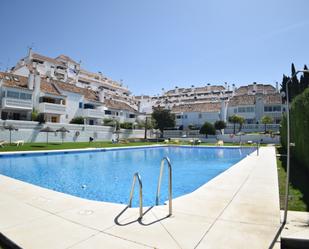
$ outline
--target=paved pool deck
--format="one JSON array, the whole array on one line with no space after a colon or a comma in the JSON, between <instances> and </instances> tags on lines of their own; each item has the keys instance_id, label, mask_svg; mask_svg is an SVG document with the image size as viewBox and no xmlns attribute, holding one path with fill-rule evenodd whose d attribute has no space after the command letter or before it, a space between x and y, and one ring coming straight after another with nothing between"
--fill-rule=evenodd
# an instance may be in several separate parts
<instances>
[{"instance_id":1,"label":"paved pool deck","mask_svg":"<svg viewBox=\"0 0 309 249\"><path fill-rule=\"evenodd\" d=\"M259 156L253 153L192 193L173 200L173 217L167 217L168 211L168 206L145 207L143 220L138 221L138 208L128 208L124 205L93 201L88 200L53 191L4 176L0 174L0 232L22 248L41 249L57 248L55 249L70 248L78 249L87 248L164 248L168 249L179 248L239 249L243 248L258 249L268 248L275 236L280 224L279 194L275 151L275 147L261 147Z\"/></svg>"}]
</instances>

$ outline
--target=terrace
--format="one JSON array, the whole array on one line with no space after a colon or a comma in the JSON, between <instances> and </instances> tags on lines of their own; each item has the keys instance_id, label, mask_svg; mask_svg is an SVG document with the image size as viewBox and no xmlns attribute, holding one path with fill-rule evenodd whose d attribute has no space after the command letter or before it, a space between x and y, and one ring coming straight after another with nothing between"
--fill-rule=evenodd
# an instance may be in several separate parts
<instances>
[{"instance_id":1,"label":"terrace","mask_svg":"<svg viewBox=\"0 0 309 249\"><path fill-rule=\"evenodd\" d=\"M230 248L240 248L250 243L250 248L267 248L271 244L280 225L280 219L278 185L276 166L275 151L274 147L264 147L260 149L260 155L252 154L201 187L192 193L173 200L173 217L167 217L167 206L157 206L144 210L144 216L142 220L138 220L138 208L127 209L125 205L86 200L36 186L1 175L1 186L0 225L2 233L18 245L24 248L92 248L101 245L110 248L154 248L225 248L228 242Z\"/></svg>"}]
</instances>

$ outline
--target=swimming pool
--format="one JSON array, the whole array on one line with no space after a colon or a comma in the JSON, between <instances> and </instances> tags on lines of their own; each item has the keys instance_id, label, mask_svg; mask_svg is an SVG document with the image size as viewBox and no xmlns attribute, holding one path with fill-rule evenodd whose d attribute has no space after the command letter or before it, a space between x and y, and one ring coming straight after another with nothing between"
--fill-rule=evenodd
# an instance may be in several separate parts
<instances>
[{"instance_id":1,"label":"swimming pool","mask_svg":"<svg viewBox=\"0 0 309 249\"><path fill-rule=\"evenodd\" d=\"M88 199L102 201L127 204L134 172L139 172L143 182L143 201L145 206L154 205L161 160L164 156L168 156L171 161L173 169L173 198L192 192L254 151L256 149L247 147L238 148L196 147L182 147L155 147L127 149L116 149L96 151L89 151L69 153L25 154L5 156L0 156L0 173L7 176L50 189L61 192ZM161 189L161 204L168 199L167 183L168 183L167 167L165 167ZM138 195L136 191L133 201L133 206L138 206Z\"/></svg>"}]
</instances>

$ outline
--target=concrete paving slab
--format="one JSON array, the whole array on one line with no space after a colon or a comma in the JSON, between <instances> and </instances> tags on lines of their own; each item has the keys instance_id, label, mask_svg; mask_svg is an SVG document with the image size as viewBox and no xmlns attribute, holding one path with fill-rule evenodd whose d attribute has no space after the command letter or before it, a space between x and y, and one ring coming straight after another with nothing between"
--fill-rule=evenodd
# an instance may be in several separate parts
<instances>
[{"instance_id":1,"label":"concrete paving slab","mask_svg":"<svg viewBox=\"0 0 309 249\"><path fill-rule=\"evenodd\" d=\"M65 220L51 214L50 216L30 222L26 224L21 225L8 229L2 229L3 234L9 238L14 238L14 242L24 249L43 249L53 249L57 248L59 249L66 248L72 245L84 240L97 233L96 231L89 229Z\"/></svg>"},{"instance_id":2,"label":"concrete paving slab","mask_svg":"<svg viewBox=\"0 0 309 249\"><path fill-rule=\"evenodd\" d=\"M169 248L228 248L246 248L246 244L253 248L268 248L277 231L279 224L279 197L275 155L275 149L271 147L262 147L258 158L254 153L244 159L192 193L173 200L173 217L165 218L168 209L166 205L152 208L147 211L142 221L137 221L138 209L134 208L129 209L122 213L125 205L91 201L56 192L26 183L0 175L0 227L8 237L24 248L83 248L102 248L102 243L110 248L138 248L142 247Z\"/></svg>"},{"instance_id":3,"label":"concrete paving slab","mask_svg":"<svg viewBox=\"0 0 309 249\"><path fill-rule=\"evenodd\" d=\"M88 249L96 248L117 249L145 249L154 248L149 246L143 245L136 243L117 237L109 235L102 233L96 234L98 235L93 236L86 240L80 243L79 243L75 246L70 247L70 248L75 249Z\"/></svg>"},{"instance_id":4,"label":"concrete paving slab","mask_svg":"<svg viewBox=\"0 0 309 249\"><path fill-rule=\"evenodd\" d=\"M265 249L269 248L270 242L273 238L278 228L273 226L256 225L237 222L231 222L219 220L214 225L211 229L202 240L200 244L195 248L200 249L249 249Z\"/></svg>"},{"instance_id":5,"label":"concrete paving slab","mask_svg":"<svg viewBox=\"0 0 309 249\"><path fill-rule=\"evenodd\" d=\"M105 230L105 233L109 234L126 239L132 241L141 243L155 248L166 249L172 249L177 248L177 249L181 248L177 241L172 237L162 225L156 216L155 216L149 211L145 215L141 221L136 220L131 218L124 221L123 225L119 226L115 226L110 229Z\"/></svg>"}]
</instances>

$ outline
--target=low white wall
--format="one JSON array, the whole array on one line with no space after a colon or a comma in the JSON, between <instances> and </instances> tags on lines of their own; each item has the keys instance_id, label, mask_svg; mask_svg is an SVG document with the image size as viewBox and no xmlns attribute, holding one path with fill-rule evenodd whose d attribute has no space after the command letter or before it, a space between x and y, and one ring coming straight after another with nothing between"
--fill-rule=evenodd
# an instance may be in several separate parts
<instances>
[{"instance_id":1,"label":"low white wall","mask_svg":"<svg viewBox=\"0 0 309 249\"><path fill-rule=\"evenodd\" d=\"M189 140L193 138L198 139L199 139L203 142L210 142L212 143L217 141L218 140L222 140L225 142L230 142L235 143L252 141L253 142L258 142L270 144L279 144L280 142L280 136L271 136L267 134L247 134L239 136L238 136L231 134L217 135L209 136L208 136L207 140L205 135L199 134L199 131L190 131L184 132L186 131L172 130L168 130L164 131L164 138L175 138L183 140Z\"/></svg>"},{"instance_id":2,"label":"low white wall","mask_svg":"<svg viewBox=\"0 0 309 249\"><path fill-rule=\"evenodd\" d=\"M17 131L12 131L12 141L23 140L26 142L46 142L46 138L47 134L44 132L40 132L41 129L48 126L55 130L64 127L68 130L70 130L70 133L64 133L64 142L89 142L89 137L93 137L96 141L110 141L116 138L116 136L113 132L115 127L103 126L77 125L73 124L50 123L40 124L38 122L28 121L18 121L8 120L6 121L0 120L0 140L4 140L9 141L10 132L2 127L11 124L19 130ZM130 130L120 129L119 139L134 138L144 138L144 130ZM62 141L62 136L61 132L51 132L48 134L50 142L58 142ZM150 130L146 136L151 137Z\"/></svg>"}]
</instances>

